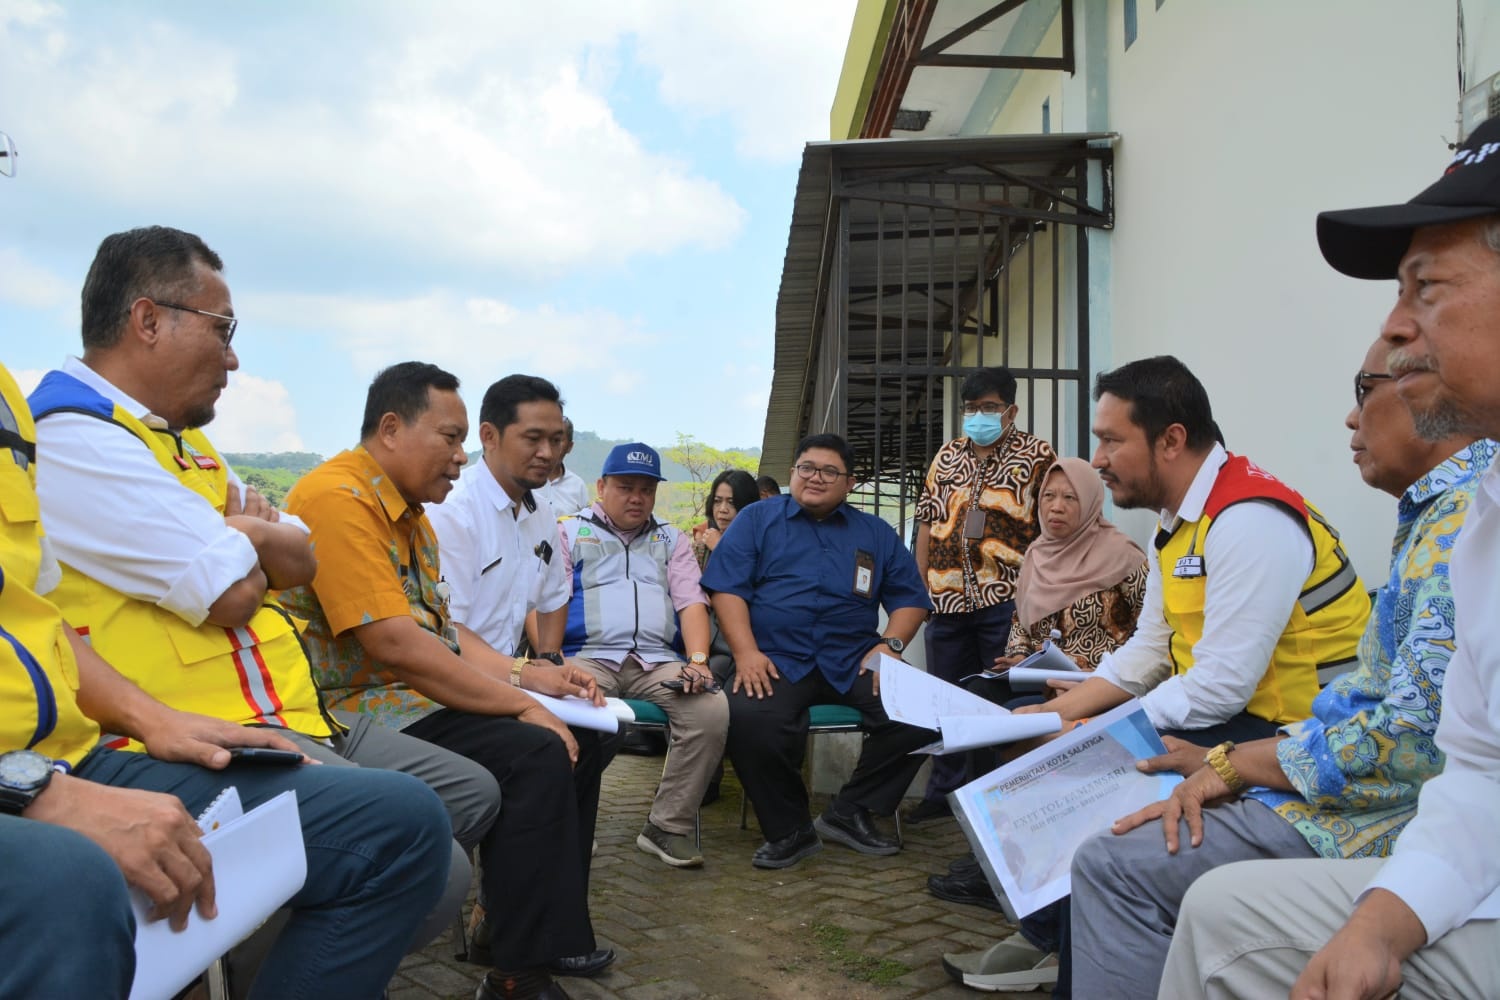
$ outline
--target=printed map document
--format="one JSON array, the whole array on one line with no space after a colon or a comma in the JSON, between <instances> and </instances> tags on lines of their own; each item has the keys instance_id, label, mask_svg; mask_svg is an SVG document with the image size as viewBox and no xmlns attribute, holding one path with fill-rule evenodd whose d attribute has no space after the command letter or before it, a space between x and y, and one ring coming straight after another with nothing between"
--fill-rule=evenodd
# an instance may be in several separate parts
<instances>
[{"instance_id":1,"label":"printed map document","mask_svg":"<svg viewBox=\"0 0 1500 1000\"><path fill-rule=\"evenodd\" d=\"M1110 827L1115 820L1166 797L1182 778L1175 773L1148 775L1135 770L1136 761L1167 752L1138 701L1133 699L953 792L950 801L981 865L1011 919L1015 921L1069 894L1072 856L1085 839Z\"/></svg>"},{"instance_id":2,"label":"printed map document","mask_svg":"<svg viewBox=\"0 0 1500 1000\"><path fill-rule=\"evenodd\" d=\"M1061 719L1056 713L1012 714L1004 708L893 657L881 653L879 661L880 696L883 708L892 720L939 731L941 739L914 752L937 754L956 752L1055 733L1061 729Z\"/></svg>"},{"instance_id":3,"label":"printed map document","mask_svg":"<svg viewBox=\"0 0 1500 1000\"><path fill-rule=\"evenodd\" d=\"M130 889L137 925L135 944L137 964L130 1000L168 1000L258 926L302 887L306 876L306 858L295 791L286 791L244 814L237 791L230 786L198 818L204 845L212 855L218 917L205 921L194 908L183 931L173 931L166 920L147 922L150 900L137 889Z\"/></svg>"}]
</instances>

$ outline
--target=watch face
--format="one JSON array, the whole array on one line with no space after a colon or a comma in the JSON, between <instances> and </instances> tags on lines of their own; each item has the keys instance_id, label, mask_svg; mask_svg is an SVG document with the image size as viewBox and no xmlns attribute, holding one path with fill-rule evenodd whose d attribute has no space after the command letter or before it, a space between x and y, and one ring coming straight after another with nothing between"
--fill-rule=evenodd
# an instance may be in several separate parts
<instances>
[{"instance_id":1,"label":"watch face","mask_svg":"<svg viewBox=\"0 0 1500 1000\"><path fill-rule=\"evenodd\" d=\"M0 756L0 783L10 787L26 790L34 789L46 783L50 776L52 761L44 755L30 751L13 751Z\"/></svg>"},{"instance_id":2,"label":"watch face","mask_svg":"<svg viewBox=\"0 0 1500 1000\"><path fill-rule=\"evenodd\" d=\"M905 643L898 638L887 638L882 640L893 652L900 653L904 651Z\"/></svg>"}]
</instances>

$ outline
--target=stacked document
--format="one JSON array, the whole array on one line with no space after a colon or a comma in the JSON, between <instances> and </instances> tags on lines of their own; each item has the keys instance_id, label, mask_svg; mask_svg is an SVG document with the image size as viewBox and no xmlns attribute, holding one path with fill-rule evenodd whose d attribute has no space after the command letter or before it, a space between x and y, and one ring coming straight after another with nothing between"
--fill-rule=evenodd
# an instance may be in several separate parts
<instances>
[{"instance_id":1,"label":"stacked document","mask_svg":"<svg viewBox=\"0 0 1500 1000\"><path fill-rule=\"evenodd\" d=\"M1040 650L1003 672L1013 691L1028 691L1045 689L1047 680L1060 678L1070 680L1084 680L1084 673L1074 660L1055 646L1051 641L1046 641Z\"/></svg>"},{"instance_id":2,"label":"stacked document","mask_svg":"<svg viewBox=\"0 0 1500 1000\"><path fill-rule=\"evenodd\" d=\"M955 791L949 799L985 873L1012 920L1021 918L1070 893L1070 868L1074 853L1084 840L1109 828L1114 821L1166 797L1181 779L1176 773L1146 774L1135 769L1137 761L1167 752L1140 703L1132 699Z\"/></svg>"},{"instance_id":3,"label":"stacked document","mask_svg":"<svg viewBox=\"0 0 1500 1000\"><path fill-rule=\"evenodd\" d=\"M203 844L212 855L218 916L207 921L194 908L183 931L173 931L166 920L147 921L151 901L137 889L130 890L137 926L135 944L137 964L130 1000L169 1000L233 946L248 936L302 887L306 876L306 857L295 791L286 791L244 814L236 788L230 786L198 818Z\"/></svg>"},{"instance_id":4,"label":"stacked document","mask_svg":"<svg viewBox=\"0 0 1500 1000\"><path fill-rule=\"evenodd\" d=\"M1058 733L1062 719L1055 713L1012 714L1004 708L893 657L881 653L878 671L882 707L892 720L940 732L940 740L915 752L945 754Z\"/></svg>"},{"instance_id":5,"label":"stacked document","mask_svg":"<svg viewBox=\"0 0 1500 1000\"><path fill-rule=\"evenodd\" d=\"M576 696L557 697L528 691L526 693L540 703L563 722L571 726L609 733L617 733L620 722L632 722L636 716L629 705L619 698L608 697L604 706L596 706L586 699Z\"/></svg>"}]
</instances>

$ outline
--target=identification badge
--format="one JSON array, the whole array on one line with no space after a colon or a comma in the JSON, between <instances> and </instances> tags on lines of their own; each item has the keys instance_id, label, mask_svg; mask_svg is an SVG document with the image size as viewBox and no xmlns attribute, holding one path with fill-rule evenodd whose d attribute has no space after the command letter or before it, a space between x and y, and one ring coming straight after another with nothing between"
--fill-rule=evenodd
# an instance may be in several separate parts
<instances>
[{"instance_id":1,"label":"identification badge","mask_svg":"<svg viewBox=\"0 0 1500 1000\"><path fill-rule=\"evenodd\" d=\"M873 555L863 550L856 550L854 583L852 592L861 597L870 597L872 590L874 564Z\"/></svg>"},{"instance_id":2,"label":"identification badge","mask_svg":"<svg viewBox=\"0 0 1500 1000\"><path fill-rule=\"evenodd\" d=\"M963 531L963 539L971 541L981 540L985 537L986 523L986 512L982 509L975 508L966 512Z\"/></svg>"},{"instance_id":3,"label":"identification badge","mask_svg":"<svg viewBox=\"0 0 1500 1000\"><path fill-rule=\"evenodd\" d=\"M1188 555L1178 559L1174 567L1173 576L1177 578L1194 578L1204 576L1203 557L1196 555Z\"/></svg>"}]
</instances>

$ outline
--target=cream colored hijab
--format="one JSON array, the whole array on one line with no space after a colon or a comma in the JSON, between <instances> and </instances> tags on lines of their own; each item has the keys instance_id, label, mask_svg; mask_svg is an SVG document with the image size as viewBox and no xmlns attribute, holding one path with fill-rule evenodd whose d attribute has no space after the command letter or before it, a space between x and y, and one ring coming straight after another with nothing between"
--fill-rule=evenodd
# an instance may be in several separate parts
<instances>
[{"instance_id":1,"label":"cream colored hijab","mask_svg":"<svg viewBox=\"0 0 1500 1000\"><path fill-rule=\"evenodd\" d=\"M1104 488L1097 474L1085 460L1070 457L1059 459L1046 473L1060 472L1069 481L1079 498L1081 510L1080 526L1072 535L1062 538L1051 537L1043 521L1040 537L1028 546L1019 576L1016 606L1023 627L1029 628L1038 621L1073 604L1082 597L1114 586L1141 566L1145 560L1144 550L1102 517Z\"/></svg>"}]
</instances>

